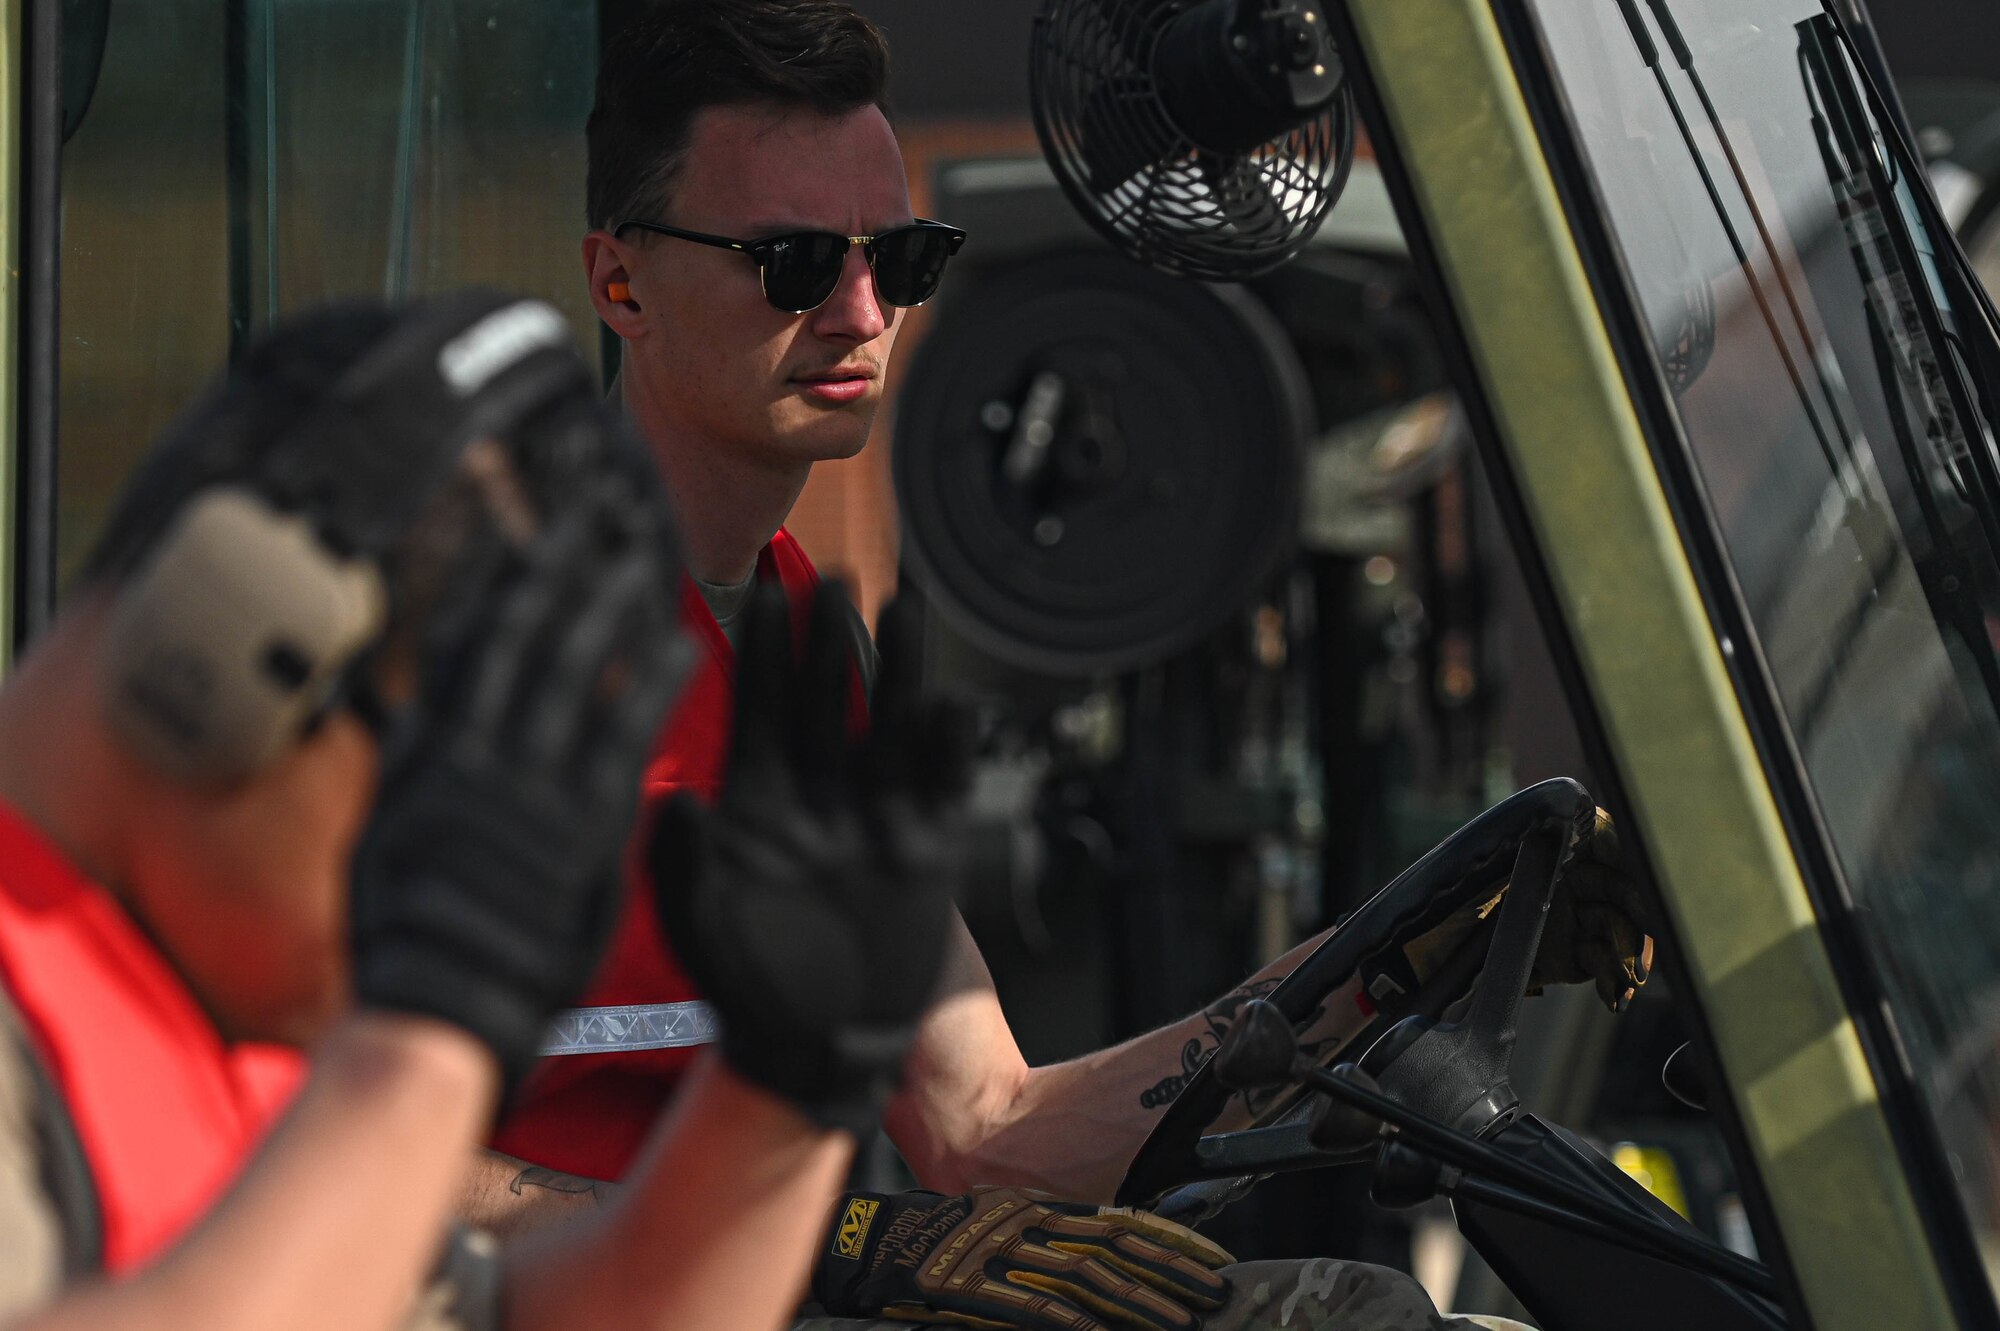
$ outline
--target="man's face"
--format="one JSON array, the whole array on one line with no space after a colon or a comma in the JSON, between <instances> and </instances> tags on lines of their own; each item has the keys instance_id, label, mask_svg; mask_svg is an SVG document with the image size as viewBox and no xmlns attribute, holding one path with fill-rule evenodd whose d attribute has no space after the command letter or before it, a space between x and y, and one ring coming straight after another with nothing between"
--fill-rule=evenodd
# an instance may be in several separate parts
<instances>
[{"instance_id":1,"label":"man's face","mask_svg":"<svg viewBox=\"0 0 2000 1331\"><path fill-rule=\"evenodd\" d=\"M794 465L852 456L863 447L883 393L883 380L902 312L882 304L861 246L850 247L839 285L824 305L799 315L776 310L764 298L756 265L746 254L649 233L626 231L632 295L643 317L644 335L626 342L627 399L650 409L673 436L694 446L726 450L736 462ZM645 219L744 241L802 229L870 236L913 220L900 151L884 115L872 106L839 117L763 106L711 107L698 114L668 216Z\"/></svg>"}]
</instances>

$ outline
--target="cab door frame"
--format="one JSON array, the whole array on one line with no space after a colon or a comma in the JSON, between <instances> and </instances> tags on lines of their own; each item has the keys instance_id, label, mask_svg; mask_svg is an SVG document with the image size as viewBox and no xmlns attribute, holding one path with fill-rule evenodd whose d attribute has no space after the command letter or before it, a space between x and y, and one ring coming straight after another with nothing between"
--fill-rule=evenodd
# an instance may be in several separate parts
<instances>
[{"instance_id":1,"label":"cab door frame","mask_svg":"<svg viewBox=\"0 0 2000 1331\"><path fill-rule=\"evenodd\" d=\"M25 377L22 373L22 308L28 284L23 267L23 222L21 211L24 127L31 110L32 87L25 76L31 65L29 22L23 0L0 0L0 368L0 464L0 627L0 668L9 662L22 630L18 611L23 599L18 581L21 525L15 497L20 493L17 442L23 417ZM43 5L42 10L59 14L59 6ZM44 18L36 29L48 26Z\"/></svg>"},{"instance_id":2,"label":"cab door frame","mask_svg":"<svg viewBox=\"0 0 2000 1331\"><path fill-rule=\"evenodd\" d=\"M7 296L0 324L0 363L13 368L6 410L0 412L0 451L6 456L0 508L7 526L0 537L0 585L7 600L0 604L0 621L11 629L0 643L0 666L52 619L56 597L56 529L58 510L58 411L60 383L61 158L66 122L65 30L72 5L6 0L4 12L6 94L3 98L7 120L0 133L6 160L0 172L6 191L1 241L9 258Z\"/></svg>"}]
</instances>

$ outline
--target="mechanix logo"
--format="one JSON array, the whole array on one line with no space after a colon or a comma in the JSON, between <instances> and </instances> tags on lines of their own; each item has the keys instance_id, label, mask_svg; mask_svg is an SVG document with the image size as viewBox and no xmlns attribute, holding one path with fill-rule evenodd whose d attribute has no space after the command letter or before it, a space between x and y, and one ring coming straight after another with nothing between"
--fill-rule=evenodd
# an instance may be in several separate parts
<instances>
[{"instance_id":1,"label":"mechanix logo","mask_svg":"<svg viewBox=\"0 0 2000 1331\"><path fill-rule=\"evenodd\" d=\"M895 1213L887 1232L887 1246L897 1267L914 1270L925 1262L934 1246L954 1231L970 1212L969 1197L950 1199L929 1213L909 1207Z\"/></svg>"},{"instance_id":2,"label":"mechanix logo","mask_svg":"<svg viewBox=\"0 0 2000 1331\"><path fill-rule=\"evenodd\" d=\"M867 1235L880 1206L880 1201L864 1198L854 1198L849 1201L835 1234L832 1251L834 1255L858 1261L862 1256Z\"/></svg>"}]
</instances>

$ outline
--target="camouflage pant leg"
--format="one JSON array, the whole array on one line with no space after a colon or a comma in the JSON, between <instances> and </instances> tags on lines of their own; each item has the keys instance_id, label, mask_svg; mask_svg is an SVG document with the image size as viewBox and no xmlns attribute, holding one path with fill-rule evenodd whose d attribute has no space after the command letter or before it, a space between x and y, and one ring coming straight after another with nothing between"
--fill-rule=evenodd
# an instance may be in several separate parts
<instances>
[{"instance_id":1,"label":"camouflage pant leg","mask_svg":"<svg viewBox=\"0 0 2000 1331\"><path fill-rule=\"evenodd\" d=\"M1203 1331L1472 1331L1476 1323L1441 1316L1422 1287L1413 1278L1387 1268L1331 1259L1300 1261L1266 1261L1243 1263L1224 1269L1234 1289L1226 1307L1205 1317ZM900 1321L815 1318L797 1324L793 1331L911 1331L911 1323Z\"/></svg>"},{"instance_id":2,"label":"camouflage pant leg","mask_svg":"<svg viewBox=\"0 0 2000 1331\"><path fill-rule=\"evenodd\" d=\"M1472 1331L1473 1324L1462 1319L1442 1316L1423 1287L1412 1277L1385 1267L1332 1259L1245 1262L1226 1269L1234 1290L1226 1308L1205 1318L1205 1331Z\"/></svg>"}]
</instances>

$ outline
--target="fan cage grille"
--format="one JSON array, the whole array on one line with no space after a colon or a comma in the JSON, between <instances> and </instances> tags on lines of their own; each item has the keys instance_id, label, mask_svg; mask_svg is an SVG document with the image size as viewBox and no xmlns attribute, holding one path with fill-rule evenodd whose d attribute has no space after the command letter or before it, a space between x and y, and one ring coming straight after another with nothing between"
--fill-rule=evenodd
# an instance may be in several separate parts
<instances>
[{"instance_id":1,"label":"fan cage grille","mask_svg":"<svg viewBox=\"0 0 2000 1331\"><path fill-rule=\"evenodd\" d=\"M1167 272L1210 280L1239 281L1277 267L1295 256L1316 232L1341 191L1354 156L1356 119L1350 84L1311 121L1246 153L1223 159L1206 152L1172 120L1151 72L1155 47L1167 24L1189 7L1186 0L1049 0L1035 24L1031 62L1031 98L1038 135L1061 186L1090 223L1132 257Z\"/></svg>"}]
</instances>

